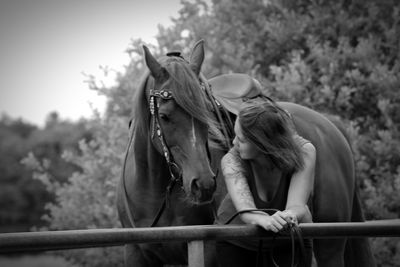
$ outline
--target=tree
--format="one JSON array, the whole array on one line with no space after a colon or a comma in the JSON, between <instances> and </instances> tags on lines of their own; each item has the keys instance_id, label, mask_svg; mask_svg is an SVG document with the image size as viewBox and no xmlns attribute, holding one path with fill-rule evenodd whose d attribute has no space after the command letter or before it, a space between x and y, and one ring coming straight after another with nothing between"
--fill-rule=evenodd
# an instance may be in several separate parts
<instances>
[{"instance_id":1,"label":"tree","mask_svg":"<svg viewBox=\"0 0 400 267\"><path fill-rule=\"evenodd\" d=\"M92 76L88 76L89 87L108 98L105 116L95 113L93 119L86 122L85 126L91 137L80 140L77 149L64 151L61 158L50 155L52 151L47 148L45 150L52 161L37 157L39 150L25 158L24 163L34 170L34 178L42 182L50 193L55 196L55 201L49 202L46 206L46 212L42 219L48 223L41 230L57 230L105 228L120 227L116 207L116 187L121 170L126 145L128 138L128 123L132 116L131 112L133 95L144 73L141 57L137 57L135 50L139 51L138 42L134 40L128 50L132 57L131 63L127 66L124 73L117 73L117 86L109 88L104 87ZM60 252L73 263L77 263L83 266L115 266L122 265L123 257L121 247L115 248L98 248ZM52 129L57 133L63 133L74 137L74 133L65 130L55 114L50 114L46 126ZM77 167L73 173L69 173L64 182L60 182L60 174L53 171L60 161L61 162ZM45 140L50 139L41 135Z\"/></svg>"},{"instance_id":2,"label":"tree","mask_svg":"<svg viewBox=\"0 0 400 267\"><path fill-rule=\"evenodd\" d=\"M14 119L4 115L0 121L0 208L0 225L1 231L17 231L26 230L35 225L42 225L41 218L44 211L44 204L52 200L52 195L46 191L42 183L36 180L31 180L31 172L21 166L21 161L30 150L34 151L39 158L51 158L53 162L53 168L49 171L56 176L59 182L64 181L72 172L77 170L77 166L66 163L59 158L63 150L77 148L76 141L85 136L90 136L85 131L83 122L75 124L59 120L54 121L41 129L20 119Z\"/></svg>"},{"instance_id":3,"label":"tree","mask_svg":"<svg viewBox=\"0 0 400 267\"><path fill-rule=\"evenodd\" d=\"M38 129L34 126L19 119L15 120L3 114L0 123L0 207L4 207L0 209L0 230L5 232L26 229L26 224L30 224L37 223L43 210L40 204L49 200L46 196L46 192L40 183L31 180L28 172L20 167L19 162L26 152L28 147L27 140L32 133Z\"/></svg>"},{"instance_id":4,"label":"tree","mask_svg":"<svg viewBox=\"0 0 400 267\"><path fill-rule=\"evenodd\" d=\"M236 71L241 66L246 66L246 72L259 78L266 87L266 92L276 98L293 101L323 112L333 113L349 123L349 130L353 136L353 147L356 156L357 172L367 219L399 218L399 195L395 193L399 188L399 117L396 112L399 108L399 96L397 92L400 85L399 65L399 45L400 31L399 16L400 4L395 1L296 1L254 1L244 3L237 1L214 1L212 12L189 17L181 17L180 25L191 25L187 20L195 21L200 17L208 16L208 25L214 50L212 64L221 64L225 67L217 65L215 69L225 69ZM379 265L394 266L399 257L396 248L400 245L397 239L376 239L374 248ZM224 59L218 60L223 55ZM196 36L195 32L190 36Z\"/></svg>"},{"instance_id":5,"label":"tree","mask_svg":"<svg viewBox=\"0 0 400 267\"><path fill-rule=\"evenodd\" d=\"M396 193L400 188L400 164L399 137L400 122L398 89L400 85L399 59L400 29L399 17L400 3L394 0L380 1L376 0L310 1L264 1L260 0L242 1L213 0L211 4L205 0L183 1L179 16L169 28L160 27L157 39L159 45L150 47L157 56L177 49L187 56L188 50L199 39L206 39L206 59L202 71L208 77L230 72L242 72L250 74L262 82L266 93L277 99L294 101L320 111L336 115L348 124L348 131L352 137L357 169L357 175L367 219L399 218L400 212L400 196ZM91 142L81 142L78 157L66 154L65 158L78 164L82 170L69 177L69 183L58 185L52 182L44 169L38 175L57 196L57 201L48 206L50 228L62 229L113 226L117 225L113 195L121 167L121 159L127 138L127 126L131 112L131 97L143 73L143 63L137 53L141 54L141 40L134 40L128 49L133 61L118 78L119 85L111 88L98 88L94 79L91 87L107 96L108 102L106 116L95 119L92 130L96 133ZM397 239L375 239L374 250L379 266L395 266L400 254L396 249L400 244Z\"/></svg>"}]
</instances>

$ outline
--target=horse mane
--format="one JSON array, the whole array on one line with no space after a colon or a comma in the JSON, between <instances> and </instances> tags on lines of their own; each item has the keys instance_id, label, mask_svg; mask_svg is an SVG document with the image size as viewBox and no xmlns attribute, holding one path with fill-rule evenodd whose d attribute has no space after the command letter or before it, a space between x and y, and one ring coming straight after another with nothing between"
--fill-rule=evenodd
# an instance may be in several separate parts
<instances>
[{"instance_id":1,"label":"horse mane","mask_svg":"<svg viewBox=\"0 0 400 267\"><path fill-rule=\"evenodd\" d=\"M218 124L215 120L212 114L210 105L207 101L205 91L201 88L197 77L185 60L177 57L163 57L160 61L161 65L166 69L170 77L170 83L168 88L171 92L175 101L180 107L197 120L209 126L211 133L216 136L220 136ZM132 122L134 129L138 130L144 136L148 135L150 124L150 114L148 100L146 97L146 90L154 84L154 80L151 76L149 71L147 71L140 84L134 99L134 118Z\"/></svg>"},{"instance_id":2,"label":"horse mane","mask_svg":"<svg viewBox=\"0 0 400 267\"><path fill-rule=\"evenodd\" d=\"M207 125L212 125L215 123L211 112L211 107L207 104L205 92L201 87L198 78L185 60L177 57L169 57L163 66L169 74L170 78L170 89L177 104L189 114L199 121Z\"/></svg>"},{"instance_id":3,"label":"horse mane","mask_svg":"<svg viewBox=\"0 0 400 267\"><path fill-rule=\"evenodd\" d=\"M150 118L150 114L149 105L146 98L146 89L148 85L151 81L150 80L150 71L146 71L142 78L138 88L135 94L133 102L133 111L132 128L135 132L140 134L144 137L146 137L149 131Z\"/></svg>"}]
</instances>

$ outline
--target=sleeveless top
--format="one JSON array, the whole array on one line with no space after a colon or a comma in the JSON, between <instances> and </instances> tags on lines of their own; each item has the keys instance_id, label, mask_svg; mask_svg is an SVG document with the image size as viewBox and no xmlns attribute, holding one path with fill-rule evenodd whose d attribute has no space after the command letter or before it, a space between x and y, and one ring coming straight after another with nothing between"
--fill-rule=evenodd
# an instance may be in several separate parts
<instances>
[{"instance_id":1,"label":"sleeveless top","mask_svg":"<svg viewBox=\"0 0 400 267\"><path fill-rule=\"evenodd\" d=\"M279 183L272 197L269 201L264 201L259 196L256 187L256 183L249 163L241 159L238 151L236 147L232 147L227 156L231 157L230 164L234 164L235 169L242 173L243 176L247 178L248 184L253 197L254 198L255 206L260 209L271 209L284 210L286 206L289 186L293 171L289 170L282 171ZM218 216L216 222L218 224L223 224L234 215L237 211L228 193L221 203L217 213ZM252 250L258 250L258 239L244 239L242 240L236 240L228 241L239 246ZM297 144L301 147L311 142L296 134L294 137ZM238 216L229 224L245 224L240 218L240 216ZM274 241L274 247L280 244L287 244L287 240L278 239ZM268 249L268 242L264 242L264 249ZM270 243L269 247L273 245Z\"/></svg>"}]
</instances>

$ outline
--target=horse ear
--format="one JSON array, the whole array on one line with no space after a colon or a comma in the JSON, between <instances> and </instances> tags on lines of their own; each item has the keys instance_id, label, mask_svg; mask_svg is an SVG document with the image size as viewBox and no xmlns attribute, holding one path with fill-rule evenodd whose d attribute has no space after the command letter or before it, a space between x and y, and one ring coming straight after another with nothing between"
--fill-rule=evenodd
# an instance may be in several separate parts
<instances>
[{"instance_id":1,"label":"horse ear","mask_svg":"<svg viewBox=\"0 0 400 267\"><path fill-rule=\"evenodd\" d=\"M146 64L150 71L152 76L156 79L160 78L165 72L163 68L160 63L156 60L149 50L147 46L143 45L143 47L145 59Z\"/></svg>"},{"instance_id":2,"label":"horse ear","mask_svg":"<svg viewBox=\"0 0 400 267\"><path fill-rule=\"evenodd\" d=\"M204 40L199 40L195 45L192 51L190 58L190 66L193 71L198 75L199 75L203 61L204 61Z\"/></svg>"}]
</instances>

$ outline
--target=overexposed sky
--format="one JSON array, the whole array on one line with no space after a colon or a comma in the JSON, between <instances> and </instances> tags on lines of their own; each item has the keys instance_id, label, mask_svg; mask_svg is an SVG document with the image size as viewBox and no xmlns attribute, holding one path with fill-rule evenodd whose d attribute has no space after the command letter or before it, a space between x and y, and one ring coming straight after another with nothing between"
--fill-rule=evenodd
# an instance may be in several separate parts
<instances>
[{"instance_id":1,"label":"overexposed sky","mask_svg":"<svg viewBox=\"0 0 400 267\"><path fill-rule=\"evenodd\" d=\"M14 118L22 117L26 121L43 126L46 116L52 111L57 111L62 118L75 120L81 117L90 117L92 113L89 103L101 110L104 106L104 100L88 88L82 73L93 74L101 78L100 65L120 70L129 62L129 57L124 51L132 39L142 38L145 42L153 42L158 30L157 25L171 26L171 17L176 18L181 7L180 0L78 0L0 0L0 113L6 113ZM113 79L109 77L102 80L112 83Z\"/></svg>"}]
</instances>

